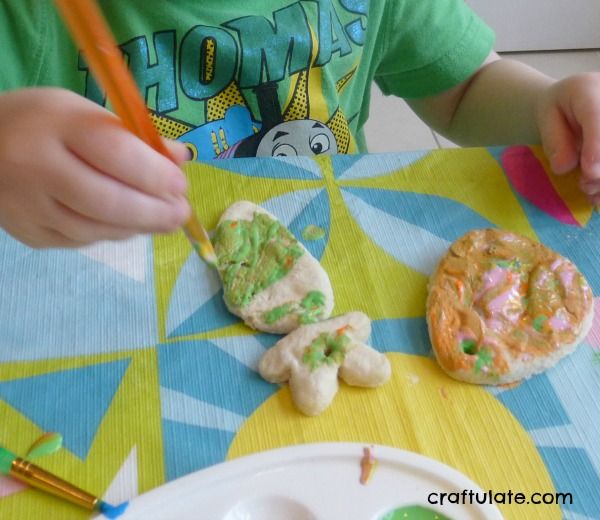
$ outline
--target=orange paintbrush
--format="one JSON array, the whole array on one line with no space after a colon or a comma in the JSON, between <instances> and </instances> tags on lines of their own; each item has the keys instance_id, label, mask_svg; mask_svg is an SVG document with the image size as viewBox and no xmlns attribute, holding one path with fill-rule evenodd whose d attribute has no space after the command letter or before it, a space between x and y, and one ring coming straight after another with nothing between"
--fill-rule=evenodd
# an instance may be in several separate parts
<instances>
[{"instance_id":1,"label":"orange paintbrush","mask_svg":"<svg viewBox=\"0 0 600 520\"><path fill-rule=\"evenodd\" d=\"M54 0L74 40L82 50L93 74L109 99L115 112L127 128L158 152L172 160L173 158L153 124L133 78L124 61L123 57L101 12L94 0ZM184 226L184 230L192 245L202 259L212 266L216 265L217 258L207 233L193 213Z\"/></svg>"}]
</instances>

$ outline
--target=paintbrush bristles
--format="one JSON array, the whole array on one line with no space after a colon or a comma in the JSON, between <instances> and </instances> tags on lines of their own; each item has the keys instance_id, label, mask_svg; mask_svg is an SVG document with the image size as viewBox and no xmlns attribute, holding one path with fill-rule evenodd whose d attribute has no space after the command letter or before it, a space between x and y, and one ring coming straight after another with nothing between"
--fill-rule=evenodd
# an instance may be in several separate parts
<instances>
[{"instance_id":1,"label":"paintbrush bristles","mask_svg":"<svg viewBox=\"0 0 600 520\"><path fill-rule=\"evenodd\" d=\"M202 251L200 253L201 257L203 258L206 263L212 267L217 268L218 264L218 259L214 251L215 250L209 251L208 251L201 246Z\"/></svg>"},{"instance_id":2,"label":"paintbrush bristles","mask_svg":"<svg viewBox=\"0 0 600 520\"><path fill-rule=\"evenodd\" d=\"M203 260L209 265L216 268L217 266L218 259L207 233L197 220L193 214L184 227L184 231L194 249Z\"/></svg>"}]
</instances>

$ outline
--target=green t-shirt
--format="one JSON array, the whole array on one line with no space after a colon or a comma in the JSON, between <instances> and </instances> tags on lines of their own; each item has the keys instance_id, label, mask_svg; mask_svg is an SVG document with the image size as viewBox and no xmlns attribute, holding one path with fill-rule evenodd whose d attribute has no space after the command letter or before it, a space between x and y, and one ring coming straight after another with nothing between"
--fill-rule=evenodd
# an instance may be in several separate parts
<instances>
[{"instance_id":1,"label":"green t-shirt","mask_svg":"<svg viewBox=\"0 0 600 520\"><path fill-rule=\"evenodd\" d=\"M251 156L305 155L365 151L362 128L367 118L371 83L376 81L384 93L410 98L432 95L457 85L473 73L492 49L494 34L461 0L175 0L170 2L146 0L104 0L100 4L162 134L187 143L199 159ZM4 0L0 5L1 90L37 85L66 87L104 105L104 99L49 0Z\"/></svg>"}]
</instances>

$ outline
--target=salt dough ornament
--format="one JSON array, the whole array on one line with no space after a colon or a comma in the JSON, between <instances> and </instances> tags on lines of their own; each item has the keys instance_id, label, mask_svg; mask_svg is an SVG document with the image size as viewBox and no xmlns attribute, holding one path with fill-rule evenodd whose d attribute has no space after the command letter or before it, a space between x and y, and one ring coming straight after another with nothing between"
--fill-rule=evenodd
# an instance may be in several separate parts
<instances>
[{"instance_id":1,"label":"salt dough ornament","mask_svg":"<svg viewBox=\"0 0 600 520\"><path fill-rule=\"evenodd\" d=\"M238 201L228 208L221 217L213 241L218 260L218 270L224 286L224 299L229 311L243 319L246 324L255 329L266 332L284 334L304 324L314 323L329 317L334 305L333 290L328 276L319 263L308 251L272 214L255 204L245 201Z\"/></svg>"},{"instance_id":2,"label":"salt dough ornament","mask_svg":"<svg viewBox=\"0 0 600 520\"><path fill-rule=\"evenodd\" d=\"M496 229L483 229L469 232L457 240L442 259L430 280L426 313L429 332L436 358L443 369L454 378L468 382L482 384L506 384L516 382L551 367L577 347L591 327L593 316L593 295L588 283L572 262L541 244L518 234Z\"/></svg>"},{"instance_id":3,"label":"salt dough ornament","mask_svg":"<svg viewBox=\"0 0 600 520\"><path fill-rule=\"evenodd\" d=\"M282 383L288 381L293 401L297 408L306 415L313 416L321 413L331 404L338 390L338 376L350 386L377 387L386 382L391 376L391 366L386 356L365 344L371 332L371 323L369 318L361 312L352 312L315 324L302 326L292 332L278 342L263 355L259 363L259 371L262 377L271 383Z\"/></svg>"}]
</instances>

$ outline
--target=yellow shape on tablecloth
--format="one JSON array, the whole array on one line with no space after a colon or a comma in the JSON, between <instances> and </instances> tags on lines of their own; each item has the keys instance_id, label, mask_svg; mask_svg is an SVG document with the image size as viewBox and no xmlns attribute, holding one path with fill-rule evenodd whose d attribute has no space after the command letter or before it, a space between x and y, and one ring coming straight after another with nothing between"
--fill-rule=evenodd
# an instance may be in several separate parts
<instances>
[{"instance_id":1,"label":"yellow shape on tablecloth","mask_svg":"<svg viewBox=\"0 0 600 520\"><path fill-rule=\"evenodd\" d=\"M339 185L334 178L330 158L326 156L320 156L316 160L321 166L330 199L331 220L329 240L320 263L328 274L332 283L335 297L334 315L342 314L353 310L363 310L373 319L423 316L425 309L427 277L398 261L377 245L363 230L352 216L341 194ZM353 273L361 273L354 277Z\"/></svg>"},{"instance_id":2,"label":"yellow shape on tablecloth","mask_svg":"<svg viewBox=\"0 0 600 520\"><path fill-rule=\"evenodd\" d=\"M420 453L454 467L475 481L482 489L497 492L521 492L527 495L537 492L556 492L551 478L532 440L519 422L495 397L481 387L455 381L446 376L434 361L422 357L395 353L388 354L393 370L392 379L379 389L361 389L342 385L332 405L319 417L306 417L295 409L287 385L272 396L247 419L231 444L227 457L229 459L265 450L312 442L353 442L388 445ZM560 519L561 514L557 505L499 505L506 519ZM357 479L360 472L359 455L357 459Z\"/></svg>"},{"instance_id":3,"label":"yellow shape on tablecloth","mask_svg":"<svg viewBox=\"0 0 600 520\"><path fill-rule=\"evenodd\" d=\"M250 328L241 320L230 325L210 331L198 333L193 333L189 335L178 335L175 337L168 338L161 343L165 344L177 344L188 341L210 340L217 338L236 337L251 336L257 334L256 330Z\"/></svg>"},{"instance_id":4,"label":"yellow shape on tablecloth","mask_svg":"<svg viewBox=\"0 0 600 520\"><path fill-rule=\"evenodd\" d=\"M265 201L284 194L298 190L307 189L313 189L322 186L322 179L307 180L288 178L269 178L269 170L277 170L286 167L275 161L265 161L261 163L265 176L261 177L242 174L222 168L217 160L210 163L187 163L184 169L189 181L188 197L204 226L209 230L215 228L218 220L226 208L235 202L241 200L248 200L260 205Z\"/></svg>"},{"instance_id":5,"label":"yellow shape on tablecloth","mask_svg":"<svg viewBox=\"0 0 600 520\"><path fill-rule=\"evenodd\" d=\"M336 204L333 196L331 207L332 214L330 239L320 262L329 275L335 293L335 305L334 314L341 314L354 310L361 310L368 313L372 319L377 319L421 316L424 315L427 280L426 276L401 263L377 245L362 229L351 216L345 203Z\"/></svg>"},{"instance_id":6,"label":"yellow shape on tablecloth","mask_svg":"<svg viewBox=\"0 0 600 520\"><path fill-rule=\"evenodd\" d=\"M537 240L537 235L528 222L527 217L500 165L486 148L471 148L467 152L463 149L451 149L437 150L426 155L421 159L405 167L385 175L357 180L342 180L339 185L369 188L375 188L435 195L456 201L470 208L499 227L516 232Z\"/></svg>"}]
</instances>

